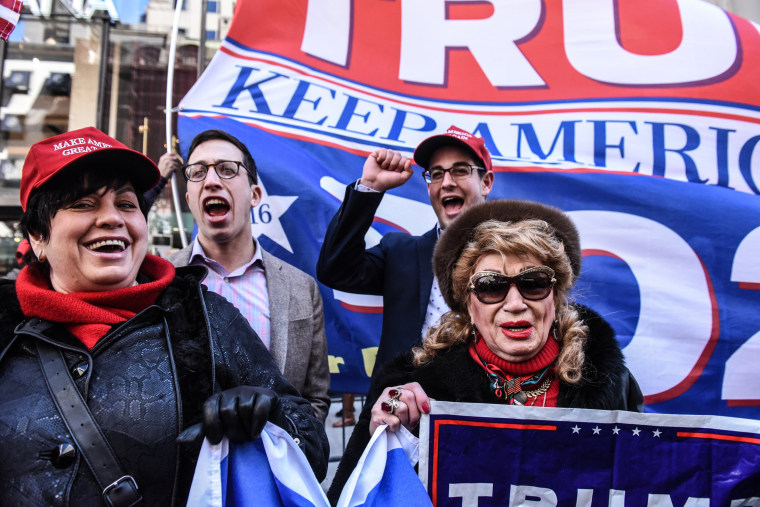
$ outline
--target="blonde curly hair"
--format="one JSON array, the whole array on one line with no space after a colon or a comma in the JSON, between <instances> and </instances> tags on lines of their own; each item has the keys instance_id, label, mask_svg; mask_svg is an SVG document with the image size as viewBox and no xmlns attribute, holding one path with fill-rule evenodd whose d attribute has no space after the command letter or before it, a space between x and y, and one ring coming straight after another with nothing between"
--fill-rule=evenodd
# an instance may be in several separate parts
<instances>
[{"instance_id":1,"label":"blonde curly hair","mask_svg":"<svg viewBox=\"0 0 760 507\"><path fill-rule=\"evenodd\" d=\"M495 220L484 221L473 230L472 238L465 246L454 267L452 275L452 290L454 298L466 308L470 307L470 294L467 288L476 265L482 257L492 254L500 255L504 260L506 255L533 255L544 265L554 269L557 282L553 288L560 351L556 366L557 376L563 381L573 384L581 380L584 360L584 347L587 337L588 329L573 306L567 300L568 294L575 281L572 266L563 244L557 237L553 228L543 220L528 219L517 222L503 222ZM474 330L469 313L450 311L442 316L438 325L429 330L421 346L413 348L414 364L420 366L429 362L441 351L458 344L467 343Z\"/></svg>"}]
</instances>

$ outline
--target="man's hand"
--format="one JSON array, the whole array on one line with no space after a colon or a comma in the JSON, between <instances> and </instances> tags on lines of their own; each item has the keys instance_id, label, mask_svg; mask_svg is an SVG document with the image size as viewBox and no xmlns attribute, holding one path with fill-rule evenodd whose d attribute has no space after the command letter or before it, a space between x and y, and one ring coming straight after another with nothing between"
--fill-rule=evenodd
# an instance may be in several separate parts
<instances>
[{"instance_id":1,"label":"man's hand","mask_svg":"<svg viewBox=\"0 0 760 507\"><path fill-rule=\"evenodd\" d=\"M174 153L164 153L160 158L157 165L160 171L162 177L168 180L174 172L178 170L181 166L181 161L178 155Z\"/></svg>"},{"instance_id":2,"label":"man's hand","mask_svg":"<svg viewBox=\"0 0 760 507\"><path fill-rule=\"evenodd\" d=\"M405 183L413 175L411 159L394 150L384 149L377 149L368 157L364 165L363 172L361 177L360 184L378 191L383 192L397 187Z\"/></svg>"}]
</instances>

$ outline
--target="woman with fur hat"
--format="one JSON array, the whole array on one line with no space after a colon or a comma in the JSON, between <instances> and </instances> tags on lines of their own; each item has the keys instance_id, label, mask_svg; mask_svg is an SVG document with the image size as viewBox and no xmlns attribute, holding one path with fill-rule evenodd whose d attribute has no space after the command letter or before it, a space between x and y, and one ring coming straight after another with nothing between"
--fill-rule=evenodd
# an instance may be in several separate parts
<instances>
[{"instance_id":1,"label":"woman with fur hat","mask_svg":"<svg viewBox=\"0 0 760 507\"><path fill-rule=\"evenodd\" d=\"M214 444L226 437L235 443L257 439L267 420L285 429L301 447L319 479L325 476L329 446L321 422L315 418L311 407L282 376L271 355L245 319L229 302L200 284L207 271L202 267L175 268L166 260L147 254L148 234L144 193L159 180L159 171L152 161L92 127L50 137L32 146L23 167L20 194L24 214L20 223L33 249L34 261L21 270L16 281L0 281L0 481L1 505L185 505L203 436Z\"/></svg>"},{"instance_id":2,"label":"woman with fur hat","mask_svg":"<svg viewBox=\"0 0 760 507\"><path fill-rule=\"evenodd\" d=\"M374 377L369 396L327 496L335 502L376 427L386 423L393 432L401 425L413 431L422 414L430 411L430 400L615 410L643 411L643 394L626 366L612 328L595 312L566 299L580 272L581 252L577 230L571 220L558 209L527 201L495 200L469 209L445 230L435 248L433 265L444 299L451 309L428 333L421 346L396 359Z\"/></svg>"}]
</instances>

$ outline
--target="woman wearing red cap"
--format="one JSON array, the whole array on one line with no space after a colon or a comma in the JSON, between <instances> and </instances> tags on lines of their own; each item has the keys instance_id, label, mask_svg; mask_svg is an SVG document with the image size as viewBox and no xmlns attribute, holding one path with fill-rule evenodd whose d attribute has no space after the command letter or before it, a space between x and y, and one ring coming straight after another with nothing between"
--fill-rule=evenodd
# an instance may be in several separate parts
<instances>
[{"instance_id":1,"label":"woman wearing red cap","mask_svg":"<svg viewBox=\"0 0 760 507\"><path fill-rule=\"evenodd\" d=\"M225 436L236 442L257 438L267 420L287 430L302 449L319 479L325 476L328 448L324 429L314 417L309 404L284 380L268 351L237 310L223 298L204 289L205 268L194 266L175 269L169 262L146 253L148 236L143 193L157 182L160 174L153 162L92 127L42 140L31 148L24 165L21 184L22 226L35 254L35 261L21 271L16 282L0 282L0 447L0 488L3 505L131 505L142 500L147 505L185 504L202 436L217 444Z\"/></svg>"},{"instance_id":2,"label":"woman wearing red cap","mask_svg":"<svg viewBox=\"0 0 760 507\"><path fill-rule=\"evenodd\" d=\"M365 406L347 447L327 496L335 502L375 429L386 423L393 432L402 425L413 432L422 414L430 411L430 400L539 406L643 411L643 396L632 374L628 371L611 327L594 311L568 301L568 294L580 272L581 254L578 232L570 219L558 209L527 201L495 200L469 208L447 227L435 247L433 265L444 299L451 310L443 315L438 325L429 331L421 346L397 358L374 376Z\"/></svg>"}]
</instances>

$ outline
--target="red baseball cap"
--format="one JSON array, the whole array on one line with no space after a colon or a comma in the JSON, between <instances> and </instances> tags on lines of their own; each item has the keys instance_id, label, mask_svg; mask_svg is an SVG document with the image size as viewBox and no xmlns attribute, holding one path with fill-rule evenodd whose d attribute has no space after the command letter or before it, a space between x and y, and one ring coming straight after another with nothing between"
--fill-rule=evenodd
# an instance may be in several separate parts
<instances>
[{"instance_id":1,"label":"red baseball cap","mask_svg":"<svg viewBox=\"0 0 760 507\"><path fill-rule=\"evenodd\" d=\"M138 193L142 193L151 188L157 183L160 177L159 169L148 157L128 147L93 127L87 127L54 136L34 144L27 155L23 167L20 188L20 198L22 209L26 211L31 194L57 174L85 166L94 167L98 165L111 169L123 170L129 178Z\"/></svg>"},{"instance_id":2,"label":"red baseball cap","mask_svg":"<svg viewBox=\"0 0 760 507\"><path fill-rule=\"evenodd\" d=\"M428 138L418 145L413 155L415 163L425 169L429 169L430 159L433 153L438 149L444 146L453 146L463 148L472 153L480 162L487 171L492 171L492 164L490 155L486 147L483 138L477 137L470 133L452 125L442 134L436 135Z\"/></svg>"}]
</instances>

